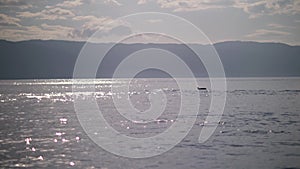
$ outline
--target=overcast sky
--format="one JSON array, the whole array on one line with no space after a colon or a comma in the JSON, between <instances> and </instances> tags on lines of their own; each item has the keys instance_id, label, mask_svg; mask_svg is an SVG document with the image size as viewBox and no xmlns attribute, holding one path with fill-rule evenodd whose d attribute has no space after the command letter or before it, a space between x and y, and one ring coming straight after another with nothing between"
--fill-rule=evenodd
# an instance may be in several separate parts
<instances>
[{"instance_id":1,"label":"overcast sky","mask_svg":"<svg viewBox=\"0 0 300 169\"><path fill-rule=\"evenodd\" d=\"M160 12L173 14L184 18L194 24L203 31L212 42L219 42L231 40L235 40L269 42L280 42L295 45L300 45L300 0L193 0L69 0L65 1L53 0L0 0L0 39L16 41L34 39L48 39L75 40L79 41L86 40L96 31L102 31L104 41L113 41L112 37L127 36L134 32L130 24L125 22L116 22L111 26L107 27L105 25L123 16L140 12ZM162 19L149 19L147 27L157 27L157 23L164 22ZM165 28L172 32L172 26ZM187 33L186 37L194 37Z\"/></svg>"}]
</instances>

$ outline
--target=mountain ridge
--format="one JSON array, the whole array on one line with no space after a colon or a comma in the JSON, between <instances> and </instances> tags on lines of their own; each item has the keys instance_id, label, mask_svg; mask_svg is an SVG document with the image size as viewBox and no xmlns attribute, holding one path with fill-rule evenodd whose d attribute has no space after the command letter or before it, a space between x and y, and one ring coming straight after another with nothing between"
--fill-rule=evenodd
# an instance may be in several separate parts
<instances>
[{"instance_id":1,"label":"mountain ridge","mask_svg":"<svg viewBox=\"0 0 300 169\"><path fill-rule=\"evenodd\" d=\"M13 44L15 43L19 43L34 42L57 42L74 43L87 43L87 41L78 41L62 40L48 39L50 40L38 39L25 40L17 41L11 41L3 39L0 39L0 42L4 42ZM250 41L234 40L230 40L228 41L222 41L214 43L211 44L213 45L217 45L229 43L248 43L265 44L275 44L288 46L293 47L300 47L300 45L293 45L280 42L268 42ZM119 43L122 44L174 44L174 45L178 43L141 43L135 42L137 43ZM188 43L188 45L201 45L205 46L210 44L208 44L192 43ZM89 43L100 44L116 44L112 42L104 43L103 42L97 43L93 42L89 42Z\"/></svg>"},{"instance_id":2,"label":"mountain ridge","mask_svg":"<svg viewBox=\"0 0 300 169\"><path fill-rule=\"evenodd\" d=\"M0 53L1 57L0 68L0 79L41 79L64 78L72 78L74 66L78 55L86 42L54 40L35 40L12 42L13 41L0 40ZM271 42L266 43L249 41L227 41L215 43L214 46L219 55L224 67L225 73L227 77L279 77L300 76L300 66L297 64L300 63L300 46L292 46L287 44ZM182 44L170 44L160 43L158 44L152 43L147 44L137 43L131 44L118 44L116 48L109 52L104 62L100 66L98 72L97 77L102 78L112 78L113 72L118 64L127 56L138 50L149 48L159 48L164 50L168 50L177 55L186 62L193 72L196 77L207 77L207 73L205 68L201 61L190 51ZM153 70L144 73L139 77L167 77L167 75ZM191 44L198 50L204 54L209 45ZM112 45L112 43L93 43L100 52L108 45ZM90 78L83 75L82 78Z\"/></svg>"}]
</instances>

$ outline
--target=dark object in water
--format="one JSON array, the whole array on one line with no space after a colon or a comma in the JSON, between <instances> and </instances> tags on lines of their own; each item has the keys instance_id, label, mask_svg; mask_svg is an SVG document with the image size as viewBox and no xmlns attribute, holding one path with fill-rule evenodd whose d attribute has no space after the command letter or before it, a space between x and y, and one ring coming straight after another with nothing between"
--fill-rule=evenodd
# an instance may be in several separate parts
<instances>
[{"instance_id":1,"label":"dark object in water","mask_svg":"<svg viewBox=\"0 0 300 169\"><path fill-rule=\"evenodd\" d=\"M206 92L207 88L203 87L197 87L198 90L203 91L205 90Z\"/></svg>"}]
</instances>

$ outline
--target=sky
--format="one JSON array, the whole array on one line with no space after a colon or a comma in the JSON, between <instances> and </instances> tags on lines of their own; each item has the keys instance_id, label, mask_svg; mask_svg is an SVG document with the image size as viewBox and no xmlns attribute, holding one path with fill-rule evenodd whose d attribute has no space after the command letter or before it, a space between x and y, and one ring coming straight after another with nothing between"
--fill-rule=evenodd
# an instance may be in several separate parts
<instances>
[{"instance_id":1,"label":"sky","mask_svg":"<svg viewBox=\"0 0 300 169\"><path fill-rule=\"evenodd\" d=\"M0 0L0 39L12 41L18 41L36 39L40 39L47 40L51 39L58 40L85 41L97 31L100 32L102 42L113 42L121 37L125 37L135 33L134 27L131 22L120 21L118 18L128 15L143 12L156 12L172 14L185 19L196 26L214 43L226 41L247 41L270 42L278 42L293 45L300 45L300 0L196 0L68 0L64 1L54 0ZM173 29L172 25L168 26L162 18L154 18L135 17L135 24L139 24L150 29L154 29L158 27L172 33L179 29ZM201 43L201 41L197 42L197 37L191 32L183 30L184 35L189 43Z\"/></svg>"}]
</instances>

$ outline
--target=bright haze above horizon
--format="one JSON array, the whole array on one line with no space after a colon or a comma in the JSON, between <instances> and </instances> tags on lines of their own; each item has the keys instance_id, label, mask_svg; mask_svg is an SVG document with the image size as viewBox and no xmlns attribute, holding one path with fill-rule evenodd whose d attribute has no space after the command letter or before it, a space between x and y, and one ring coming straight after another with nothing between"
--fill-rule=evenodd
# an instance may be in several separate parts
<instances>
[{"instance_id":1,"label":"bright haze above horizon","mask_svg":"<svg viewBox=\"0 0 300 169\"><path fill-rule=\"evenodd\" d=\"M128 15L143 12L159 12L172 14L183 18L190 22L202 30L207 37L214 43L226 41L236 41L278 42L293 45L300 45L300 0L216 0L212 1L206 0L119 0L53 0L49 1L43 0L0 0L0 39L12 41L19 41L36 39L49 40L58 40L85 41L97 31L99 31L101 36L101 42L114 42L121 37L125 37L136 32L132 28L130 23L117 21L118 18ZM142 26L153 28L159 27L159 24L165 22L163 18L157 19L150 19L141 18L134 21L138 23L144 23ZM191 33L184 33L190 43L202 43ZM171 32L174 31L171 27L160 27ZM104 26L109 23L114 23L110 26Z\"/></svg>"}]
</instances>

